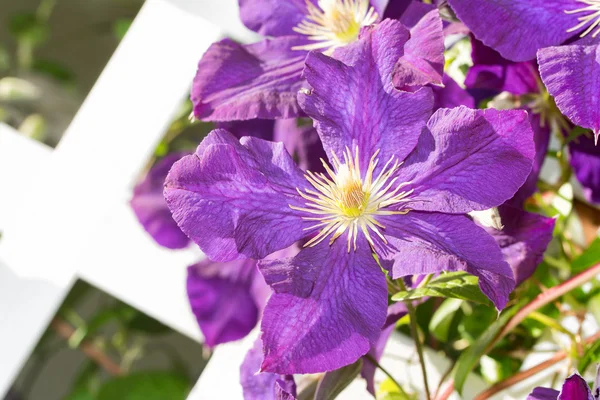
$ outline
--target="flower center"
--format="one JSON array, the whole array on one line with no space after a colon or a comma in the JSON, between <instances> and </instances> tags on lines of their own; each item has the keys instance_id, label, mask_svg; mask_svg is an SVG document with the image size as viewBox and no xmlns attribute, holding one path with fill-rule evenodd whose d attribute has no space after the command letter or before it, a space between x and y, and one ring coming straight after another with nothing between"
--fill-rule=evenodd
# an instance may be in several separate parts
<instances>
[{"instance_id":1,"label":"flower center","mask_svg":"<svg viewBox=\"0 0 600 400\"><path fill-rule=\"evenodd\" d=\"M376 220L378 216L405 214L411 210L398 207L389 210L390 206L408 202L407 198L413 191L401 191L409 182L396 184L398 177L392 177L402 164L392 157L386 164L375 179L373 175L378 163L377 152L373 155L363 177L359 162L358 147L353 155L347 147L342 161L333 153L333 170L322 160L327 174L308 172L305 176L315 190L308 189L303 192L297 191L306 200L305 207L297 207L290 205L292 209L302 211L312 215L302 219L318 222L305 230L319 230L318 234L306 243L305 247L316 245L330 235L330 245L347 230L348 234L348 253L353 245L355 250L359 230L363 234L370 245L374 247L372 232L387 245L387 241L380 231L386 227Z\"/></svg>"},{"instance_id":2,"label":"flower center","mask_svg":"<svg viewBox=\"0 0 600 400\"><path fill-rule=\"evenodd\" d=\"M294 31L307 36L317 43L294 47L293 50L322 50L326 53L331 53L335 48L342 47L356 40L362 27L370 25L377 21L378 15L368 0L318 0L318 8L310 0L306 0L308 15L299 25L293 28Z\"/></svg>"},{"instance_id":3,"label":"flower center","mask_svg":"<svg viewBox=\"0 0 600 400\"><path fill-rule=\"evenodd\" d=\"M576 0L577 2L585 4L586 6L579 9L564 11L567 14L583 14L578 18L579 24L567 30L567 32L575 32L587 26L587 29L581 33L580 37L584 37L590 33L596 28L597 28L591 37L596 37L600 32L600 0Z\"/></svg>"}]
</instances>

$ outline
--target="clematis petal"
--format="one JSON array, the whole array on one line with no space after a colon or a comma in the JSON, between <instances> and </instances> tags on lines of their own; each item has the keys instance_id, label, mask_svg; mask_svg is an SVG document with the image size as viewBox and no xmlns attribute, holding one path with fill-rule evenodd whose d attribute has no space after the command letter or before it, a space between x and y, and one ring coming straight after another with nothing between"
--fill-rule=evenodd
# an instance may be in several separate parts
<instances>
[{"instance_id":1,"label":"clematis petal","mask_svg":"<svg viewBox=\"0 0 600 400\"><path fill-rule=\"evenodd\" d=\"M580 5L575 2L568 2L564 0L524 0L520 1L508 0L447 0L459 18L473 33L480 40L488 46L499 52L504 57L513 61L527 61L535 58L537 50L541 48L560 44L574 34L566 31L578 23L577 16L565 14L564 10L574 10Z\"/></svg>"},{"instance_id":2,"label":"clematis petal","mask_svg":"<svg viewBox=\"0 0 600 400\"><path fill-rule=\"evenodd\" d=\"M385 12L384 17L386 19L397 19L405 26L409 28L413 27L429 12L436 9L435 5L431 4L426 4L416 0L390 0Z\"/></svg>"},{"instance_id":3,"label":"clematis petal","mask_svg":"<svg viewBox=\"0 0 600 400\"><path fill-rule=\"evenodd\" d=\"M274 131L275 121L266 119L250 119L252 120L233 121L219 122L216 124L216 128L225 130L233 134L236 138L240 139L245 136L251 136L267 140L274 140Z\"/></svg>"},{"instance_id":4,"label":"clematis petal","mask_svg":"<svg viewBox=\"0 0 600 400\"><path fill-rule=\"evenodd\" d=\"M375 345L369 350L368 355L378 363L382 356L390 336L395 329L393 324L382 330L382 331ZM361 371L361 375L366 382L367 386L367 391L375 397L376 395L374 378L377 367L368 358L364 360Z\"/></svg>"},{"instance_id":5,"label":"clematis petal","mask_svg":"<svg viewBox=\"0 0 600 400\"><path fill-rule=\"evenodd\" d=\"M392 249L386 255L384 250L377 254L384 254L384 258L393 260L391 274L394 279L410 275L418 275L449 271L463 270L479 277L479 285L482 291L495 305L498 310L505 308L509 295L515 286L513 273L509 265L504 261L502 253L494 240L488 233L465 216L411 211L404 215L388 216L379 220L385 227L385 235Z\"/></svg>"},{"instance_id":6,"label":"clematis petal","mask_svg":"<svg viewBox=\"0 0 600 400\"><path fill-rule=\"evenodd\" d=\"M468 70L465 81L465 86L471 90L488 91L487 97L494 96L502 92L508 92L515 95L520 95L539 92L539 78L537 70L537 66L534 61L522 62L515 62L507 60L494 50L486 46L478 40L474 38L472 40L472 57L474 65Z\"/></svg>"},{"instance_id":7,"label":"clematis petal","mask_svg":"<svg viewBox=\"0 0 600 400\"><path fill-rule=\"evenodd\" d=\"M393 71L393 82L395 87L401 90L411 91L418 87L430 84L441 86L444 66L444 42L443 25L438 10L433 10L426 14L410 31L410 38L406 43L404 50L404 55L400 57Z\"/></svg>"},{"instance_id":8,"label":"clematis petal","mask_svg":"<svg viewBox=\"0 0 600 400\"><path fill-rule=\"evenodd\" d=\"M267 372L258 372L263 359L262 348L262 341L258 338L252 347L248 352L240 368L240 378L245 400L291 400L295 399L296 391L296 387L293 376L288 375L284 376Z\"/></svg>"},{"instance_id":9,"label":"clematis petal","mask_svg":"<svg viewBox=\"0 0 600 400\"><path fill-rule=\"evenodd\" d=\"M526 400L557 400L560 393L559 391L550 388L540 387L536 387L528 396Z\"/></svg>"},{"instance_id":10,"label":"clematis petal","mask_svg":"<svg viewBox=\"0 0 600 400\"><path fill-rule=\"evenodd\" d=\"M261 261L259 267L267 282L271 284L275 292L270 298L265 309L261 328L265 358L261 367L262 371L282 373L313 373L333 370L352 363L368 352L371 346L375 344L386 318L387 298L387 289L384 275L373 258L368 243L359 239L358 250L347 253L346 237L341 237L331 245L324 243L304 249L293 259L274 261Z\"/></svg>"},{"instance_id":11,"label":"clematis petal","mask_svg":"<svg viewBox=\"0 0 600 400\"><path fill-rule=\"evenodd\" d=\"M407 205L410 209L458 214L487 209L498 206L512 197L523 184L531 171L535 151L532 131L526 112L519 110L501 111L492 109L484 110L470 110L463 106L453 109L438 109L428 123L428 131L421 136L419 144L415 150L406 160L400 171L400 181L409 183L404 190L414 190Z\"/></svg>"},{"instance_id":12,"label":"clematis petal","mask_svg":"<svg viewBox=\"0 0 600 400\"><path fill-rule=\"evenodd\" d=\"M580 375L575 373L566 379L562 387L558 400L594 400L594 397L587 382Z\"/></svg>"},{"instance_id":13,"label":"clematis petal","mask_svg":"<svg viewBox=\"0 0 600 400\"><path fill-rule=\"evenodd\" d=\"M434 109L436 110L440 108L451 108L463 105L469 108L475 108L475 103L474 99L466 90L461 87L448 75L443 75L443 87L433 87L434 97L435 95L435 102Z\"/></svg>"},{"instance_id":14,"label":"clematis petal","mask_svg":"<svg viewBox=\"0 0 600 400\"><path fill-rule=\"evenodd\" d=\"M324 171L321 159L326 159L326 155L322 144L316 129L310 125L299 125L297 120L293 119L275 120L274 135L274 141L283 143L290 154L297 160L298 166L304 170L309 170L313 172L320 172Z\"/></svg>"},{"instance_id":15,"label":"clematis petal","mask_svg":"<svg viewBox=\"0 0 600 400\"><path fill-rule=\"evenodd\" d=\"M289 118L298 116L300 112L295 95L302 85L301 73L304 66L305 51L291 49L298 45L305 44L306 40L298 36L284 36L248 45L242 45L226 39L212 45L203 56L198 65L197 73L192 88L191 97L194 107L194 114L198 119L213 121L243 120L257 118Z\"/></svg>"},{"instance_id":16,"label":"clematis petal","mask_svg":"<svg viewBox=\"0 0 600 400\"><path fill-rule=\"evenodd\" d=\"M173 164L181 158L189 154L185 152L176 152L166 156L152 167L142 181L135 186L130 204L137 218L144 228L159 245L171 249L179 249L187 247L191 240L183 233L174 220L162 194L165 180L169 171Z\"/></svg>"},{"instance_id":17,"label":"clematis petal","mask_svg":"<svg viewBox=\"0 0 600 400\"><path fill-rule=\"evenodd\" d=\"M549 93L553 96L560 111L575 124L593 130L597 140L600 133L600 94L597 90L600 86L600 43L582 45L578 44L541 49L538 53L538 61L540 65L540 73Z\"/></svg>"},{"instance_id":18,"label":"clematis petal","mask_svg":"<svg viewBox=\"0 0 600 400\"><path fill-rule=\"evenodd\" d=\"M333 151L338 155L342 154L346 147L359 149L360 164L366 166L375 152L380 149L379 158L387 161L392 155L402 159L414 148L433 106L433 97L430 89L424 88L414 93L400 92L393 87L391 75L396 62L403 53L403 46L408 38L408 31L397 21L387 20L376 26L363 29L360 40L336 51L333 55L343 61L335 60L322 54L310 53L306 61L305 76L312 89L308 92L299 94L298 99L304 111L315 120L315 125L330 159Z\"/></svg>"},{"instance_id":19,"label":"clematis petal","mask_svg":"<svg viewBox=\"0 0 600 400\"><path fill-rule=\"evenodd\" d=\"M191 307L205 338L206 345L210 347L243 338L256 326L259 316L259 307L252 294L253 281L262 279L258 272L255 259L237 260L226 263L216 263L207 259L188 267L187 292Z\"/></svg>"},{"instance_id":20,"label":"clematis petal","mask_svg":"<svg viewBox=\"0 0 600 400\"><path fill-rule=\"evenodd\" d=\"M164 194L174 218L180 227L214 261L228 261L238 258L249 258L260 259L275 251L289 246L304 236L303 230L308 224L289 206L303 207L304 201L298 194L295 188L306 189L307 183L302 174L281 143L274 143L246 136L239 141L227 131L215 130L208 135L199 146L194 155L185 157L174 165L166 180Z\"/></svg>"},{"instance_id":21,"label":"clematis petal","mask_svg":"<svg viewBox=\"0 0 600 400\"><path fill-rule=\"evenodd\" d=\"M264 36L277 36L296 35L293 29L306 17L308 11L306 0L289 0L285 1L277 0L239 0L240 17L245 26L254 31ZM316 0L311 2L316 5Z\"/></svg>"},{"instance_id":22,"label":"clematis petal","mask_svg":"<svg viewBox=\"0 0 600 400\"><path fill-rule=\"evenodd\" d=\"M554 218L549 218L506 205L499 207L500 218L504 226L501 231L490 227L485 230L495 239L508 263L513 271L517 286L534 274L536 267L543 261L543 255L552 238L555 222Z\"/></svg>"},{"instance_id":23,"label":"clematis petal","mask_svg":"<svg viewBox=\"0 0 600 400\"><path fill-rule=\"evenodd\" d=\"M570 143L569 148L571 157L570 162L577 178L583 187L585 196L587 200L593 203L600 203L600 146L596 146L591 138L580 136L577 140Z\"/></svg>"}]
</instances>

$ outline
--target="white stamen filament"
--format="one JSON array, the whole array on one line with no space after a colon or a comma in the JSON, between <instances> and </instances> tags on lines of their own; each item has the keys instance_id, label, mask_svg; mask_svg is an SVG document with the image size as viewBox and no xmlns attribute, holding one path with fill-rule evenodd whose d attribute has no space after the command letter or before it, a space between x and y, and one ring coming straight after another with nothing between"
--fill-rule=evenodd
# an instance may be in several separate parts
<instances>
[{"instance_id":1,"label":"white stamen filament","mask_svg":"<svg viewBox=\"0 0 600 400\"><path fill-rule=\"evenodd\" d=\"M579 24L567 30L567 32L575 32L587 26L586 30L580 34L580 37L584 37L596 29L592 36L595 37L600 33L600 0L575 0L588 6L573 10L565 10L565 14L574 14L583 13L587 14L578 18Z\"/></svg>"},{"instance_id":2,"label":"white stamen filament","mask_svg":"<svg viewBox=\"0 0 600 400\"><path fill-rule=\"evenodd\" d=\"M331 53L335 48L342 47L356 40L362 27L370 25L376 22L378 18L378 14L370 4L369 0L318 0L318 8L310 1L306 0L308 15L299 25L293 28L296 32L307 36L316 43L292 48L296 50L321 50L326 53Z\"/></svg>"},{"instance_id":3,"label":"white stamen filament","mask_svg":"<svg viewBox=\"0 0 600 400\"><path fill-rule=\"evenodd\" d=\"M391 210L386 207L410 201L406 198L413 190L401 191L409 182L397 184L398 177L393 177L402 163L392 157L374 180L373 174L378 164L377 152L371 157L365 176L361 176L358 147L353 155L347 147L343 157L343 163L333 153L333 170L322 160L327 174L308 172L305 177L317 191L309 189L297 192L306 200L305 207L289 206L295 210L302 211L315 216L307 216L302 219L317 222L305 230L319 230L318 234L305 244L305 247L316 245L331 235L330 245L347 230L348 253L352 247L356 250L359 229L373 249L375 245L372 234L376 235L384 244L388 244L381 231L386 228L377 220L377 216L383 216L408 213L410 209Z\"/></svg>"}]
</instances>

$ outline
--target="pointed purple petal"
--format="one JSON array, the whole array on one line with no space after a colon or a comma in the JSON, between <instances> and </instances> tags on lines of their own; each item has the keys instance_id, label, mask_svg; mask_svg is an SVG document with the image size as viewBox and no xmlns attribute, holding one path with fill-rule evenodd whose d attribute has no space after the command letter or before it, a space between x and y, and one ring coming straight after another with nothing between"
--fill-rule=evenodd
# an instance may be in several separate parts
<instances>
[{"instance_id":1,"label":"pointed purple petal","mask_svg":"<svg viewBox=\"0 0 600 400\"><path fill-rule=\"evenodd\" d=\"M595 145L593 139L586 137L580 136L577 140L570 143L569 148L571 157L570 162L577 178L583 187L585 196L587 200L593 203L600 203L600 146Z\"/></svg>"},{"instance_id":2,"label":"pointed purple petal","mask_svg":"<svg viewBox=\"0 0 600 400\"><path fill-rule=\"evenodd\" d=\"M526 400L558 400L559 392L553 389L542 387L536 387L528 396Z\"/></svg>"},{"instance_id":3,"label":"pointed purple petal","mask_svg":"<svg viewBox=\"0 0 600 400\"><path fill-rule=\"evenodd\" d=\"M410 182L404 190L415 190L408 197L407 207L417 210L461 214L476 210L483 210L498 206L512 197L523 184L531 171L535 151L532 132L527 113L519 110L501 111L492 109L484 110L470 110L463 106L453 109L439 109L428 122L429 131L423 134L415 151L408 157L400 171L400 182Z\"/></svg>"},{"instance_id":4,"label":"pointed purple petal","mask_svg":"<svg viewBox=\"0 0 600 400\"><path fill-rule=\"evenodd\" d=\"M240 368L240 379L243 390L244 400L291 400L295 399L296 391L296 387L293 376L284 376L277 374L266 372L259 373L260 367L263 360L262 348L263 346L261 339L257 339L252 347L248 352Z\"/></svg>"},{"instance_id":5,"label":"pointed purple petal","mask_svg":"<svg viewBox=\"0 0 600 400\"><path fill-rule=\"evenodd\" d=\"M396 327L392 324L383 330L382 331L375 345L371 347L368 353L372 358L379 362L382 356L390 336ZM375 391L374 378L377 367L368 359L364 359L361 372L361 376L365 379L367 386L367 391L375 397L376 396ZM403 304L400 301L398 304Z\"/></svg>"},{"instance_id":6,"label":"pointed purple petal","mask_svg":"<svg viewBox=\"0 0 600 400\"><path fill-rule=\"evenodd\" d=\"M327 157L316 129L310 125L298 125L298 121L294 119L286 119L284 120L277 120L275 124L274 141L283 143L290 154L297 160L298 166L304 170L309 170L313 172L320 172L324 170L320 159L326 159Z\"/></svg>"},{"instance_id":7,"label":"pointed purple petal","mask_svg":"<svg viewBox=\"0 0 600 400\"><path fill-rule=\"evenodd\" d=\"M538 53L538 59L540 66L540 71L543 81L546 85L549 93L553 96L560 111L575 124L593 130L597 137L600 133L600 70L600 44L593 45L571 45L541 49Z\"/></svg>"},{"instance_id":8,"label":"pointed purple petal","mask_svg":"<svg viewBox=\"0 0 600 400\"><path fill-rule=\"evenodd\" d=\"M584 379L578 374L573 374L565 380L560 393L557 400L594 400L591 390L585 379Z\"/></svg>"},{"instance_id":9,"label":"pointed purple petal","mask_svg":"<svg viewBox=\"0 0 600 400\"><path fill-rule=\"evenodd\" d=\"M502 230L498 230L491 228L486 228L487 232L494 237L512 270L517 284L518 285L533 275L537 267L543 260L543 255L552 238L555 222L554 218L549 218L513 207L504 205L499 208L501 220L504 226Z\"/></svg>"},{"instance_id":10,"label":"pointed purple petal","mask_svg":"<svg viewBox=\"0 0 600 400\"><path fill-rule=\"evenodd\" d=\"M136 185L133 191L133 196L130 202L132 208L137 218L144 228L159 245L172 249L179 249L187 247L191 240L185 235L177 225L173 218L162 193L165 180L169 171L174 163L189 153L183 152L176 152L168 155L153 166L141 182Z\"/></svg>"},{"instance_id":11,"label":"pointed purple petal","mask_svg":"<svg viewBox=\"0 0 600 400\"><path fill-rule=\"evenodd\" d=\"M243 338L255 327L258 321L259 309L252 295L252 287L254 279L260 279L255 260L237 260L226 263L216 263L209 260L205 260L193 265L188 268L187 291L191 307L205 338L205 342L209 347Z\"/></svg>"},{"instance_id":12,"label":"pointed purple petal","mask_svg":"<svg viewBox=\"0 0 600 400\"><path fill-rule=\"evenodd\" d=\"M300 112L296 99L296 93L302 85L301 73L304 66L305 51L292 50L292 47L306 43L305 39L298 36L286 36L273 39L267 39L251 45L242 45L226 39L212 45L203 56L198 65L198 69L191 92L191 98L194 105L194 114L198 119L213 121L243 120L257 118L289 118L298 116Z\"/></svg>"},{"instance_id":13,"label":"pointed purple petal","mask_svg":"<svg viewBox=\"0 0 600 400\"><path fill-rule=\"evenodd\" d=\"M307 11L306 0L239 0L240 17L245 26L263 36L273 36L296 35L298 34L292 30L306 17Z\"/></svg>"},{"instance_id":14,"label":"pointed purple petal","mask_svg":"<svg viewBox=\"0 0 600 400\"><path fill-rule=\"evenodd\" d=\"M579 8L579 3L560 0L447 0L459 18L473 33L481 41L501 54L507 59L515 61L527 61L535 58L537 50L541 48L560 44L572 36L567 30L578 24L577 15L567 15L563 11Z\"/></svg>"},{"instance_id":15,"label":"pointed purple petal","mask_svg":"<svg viewBox=\"0 0 600 400\"><path fill-rule=\"evenodd\" d=\"M433 10L424 16L410 31L410 38L407 42L404 49L404 54L397 63L393 72L393 82L395 87L401 90L407 90L430 84L441 86L442 82L444 63L444 38L442 21L439 14L438 10Z\"/></svg>"},{"instance_id":16,"label":"pointed purple petal","mask_svg":"<svg viewBox=\"0 0 600 400\"><path fill-rule=\"evenodd\" d=\"M268 300L261 326L265 357L262 367L263 371L283 373L313 373L333 370L352 363L365 354L378 338L386 317L387 291L384 275L373 258L368 244L361 240L356 251L347 252L346 236L342 235L331 246L326 243L303 249L295 258L260 264L261 271L277 292ZM312 289L307 286L308 280L313 282ZM277 271L277 278L269 271ZM276 284L278 278L283 284Z\"/></svg>"},{"instance_id":17,"label":"pointed purple petal","mask_svg":"<svg viewBox=\"0 0 600 400\"><path fill-rule=\"evenodd\" d=\"M386 20L375 27L364 29L360 41L336 51L335 56L347 61L350 66L321 54L311 52L307 58L305 73L308 82L312 87L311 94L299 93L298 98L303 110L312 117L328 155L332 158L332 151L340 157L346 147L353 149L358 146L361 165L367 166L370 159L376 151L380 149L379 158L386 161L392 156L403 158L414 148L433 106L433 97L430 89L422 89L414 93L400 92L393 87L391 75L395 63L403 53L403 45L408 38L408 32L398 21Z\"/></svg>"},{"instance_id":18,"label":"pointed purple petal","mask_svg":"<svg viewBox=\"0 0 600 400\"><path fill-rule=\"evenodd\" d=\"M304 189L308 185L302 174L281 143L274 143L246 136L239 141L227 131L215 130L204 139L194 155L185 157L174 165L167 178L164 193L173 216L182 230L214 261L228 261L238 258L249 258L260 259L277 250L285 248L305 236L303 228L309 225L289 206L303 207L304 201L298 194L295 188Z\"/></svg>"},{"instance_id":19,"label":"pointed purple petal","mask_svg":"<svg viewBox=\"0 0 600 400\"><path fill-rule=\"evenodd\" d=\"M500 249L494 240L488 233L465 216L411 211L404 215L390 216L379 220L385 227L385 235L392 249L385 257L394 261L391 271L393 279L409 275L418 275L449 271L465 271L479 277L479 285L483 292L495 305L499 310L505 307L510 293L516 287L512 270L504 260Z\"/></svg>"}]
</instances>

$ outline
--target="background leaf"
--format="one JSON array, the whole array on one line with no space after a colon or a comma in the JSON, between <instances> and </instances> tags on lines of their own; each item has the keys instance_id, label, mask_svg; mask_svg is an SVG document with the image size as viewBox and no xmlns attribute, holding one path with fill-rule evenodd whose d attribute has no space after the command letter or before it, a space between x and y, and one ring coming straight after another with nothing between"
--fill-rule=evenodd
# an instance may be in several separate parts
<instances>
[{"instance_id":1,"label":"background leaf","mask_svg":"<svg viewBox=\"0 0 600 400\"><path fill-rule=\"evenodd\" d=\"M101 388L98 396L98 400L185 400L189 390L189 383L186 377L170 372L141 372L122 377L115 378L109 381Z\"/></svg>"},{"instance_id":2,"label":"background leaf","mask_svg":"<svg viewBox=\"0 0 600 400\"><path fill-rule=\"evenodd\" d=\"M313 400L334 400L358 375L362 368L362 359L360 359L353 364L347 366L334 371L327 372L323 377L319 383Z\"/></svg>"},{"instance_id":3,"label":"background leaf","mask_svg":"<svg viewBox=\"0 0 600 400\"><path fill-rule=\"evenodd\" d=\"M435 297L454 298L487 305L491 305L490 301L481 291L478 285L478 278L465 272L454 272L441 275L433 279L424 286L409 290L400 292L393 295L392 300L397 301L402 301L415 300L424 297Z\"/></svg>"}]
</instances>

